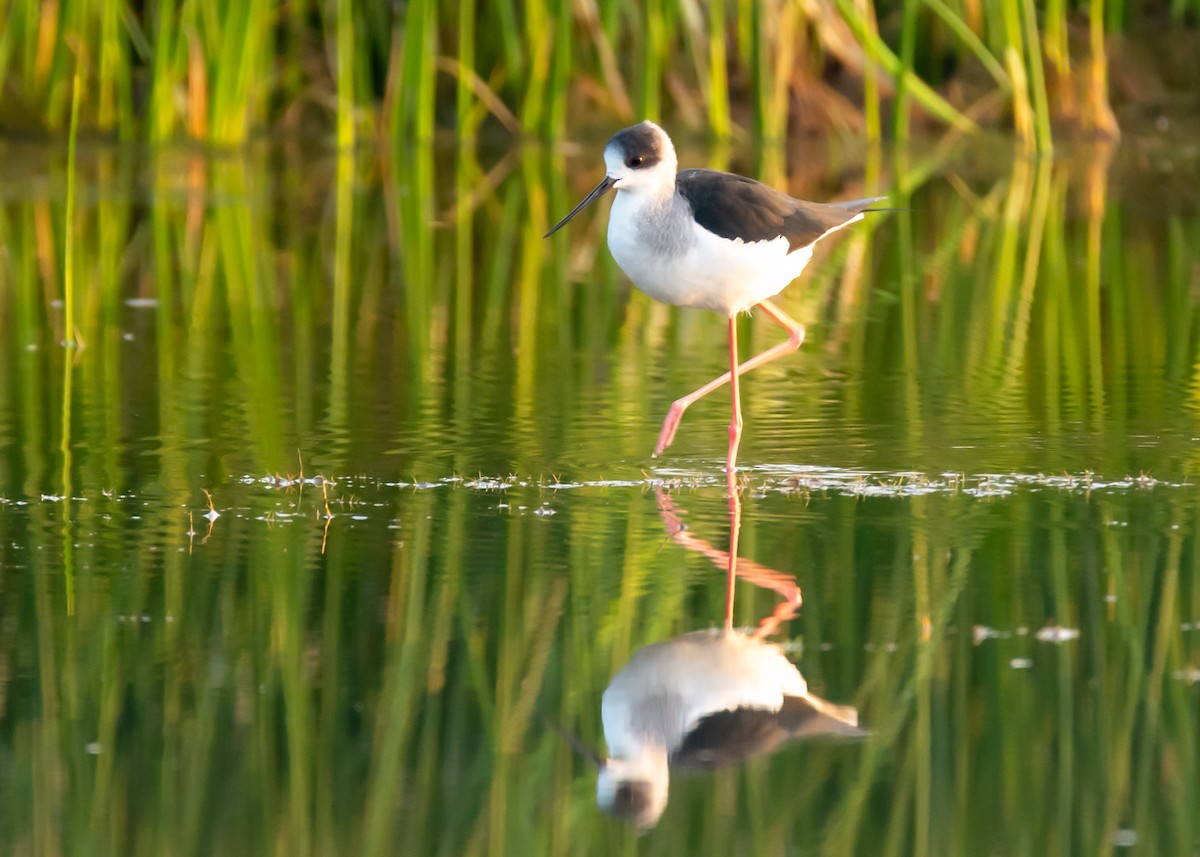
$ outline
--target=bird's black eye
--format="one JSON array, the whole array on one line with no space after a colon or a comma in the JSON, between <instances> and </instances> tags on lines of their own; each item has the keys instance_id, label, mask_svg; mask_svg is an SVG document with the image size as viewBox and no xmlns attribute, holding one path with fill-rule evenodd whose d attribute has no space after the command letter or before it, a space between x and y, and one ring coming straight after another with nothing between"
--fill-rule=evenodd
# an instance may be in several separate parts
<instances>
[{"instance_id":1,"label":"bird's black eye","mask_svg":"<svg viewBox=\"0 0 1200 857\"><path fill-rule=\"evenodd\" d=\"M643 165L646 157L638 155L639 156L630 156L626 161L626 166L635 169Z\"/></svg>"}]
</instances>

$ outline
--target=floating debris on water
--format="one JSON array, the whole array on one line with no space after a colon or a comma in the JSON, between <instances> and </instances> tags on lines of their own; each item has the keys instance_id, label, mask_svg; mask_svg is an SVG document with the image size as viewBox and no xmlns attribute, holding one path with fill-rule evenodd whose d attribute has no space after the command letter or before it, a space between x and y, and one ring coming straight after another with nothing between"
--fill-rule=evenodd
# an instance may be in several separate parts
<instances>
[{"instance_id":1,"label":"floating debris on water","mask_svg":"<svg viewBox=\"0 0 1200 857\"><path fill-rule=\"evenodd\" d=\"M464 482L463 486L474 490L487 491L499 491L506 490L514 486L515 482L507 479L492 477L481 477Z\"/></svg>"},{"instance_id":2,"label":"floating debris on water","mask_svg":"<svg viewBox=\"0 0 1200 857\"><path fill-rule=\"evenodd\" d=\"M1052 623L1037 631L1035 636L1040 642L1057 643L1061 643L1077 639L1080 635L1080 630L1062 627Z\"/></svg>"},{"instance_id":3,"label":"floating debris on water","mask_svg":"<svg viewBox=\"0 0 1200 857\"><path fill-rule=\"evenodd\" d=\"M931 476L915 471L875 471L804 465L759 465L739 470L739 476L748 495L760 499L772 493L807 497L816 494L865 498L902 498L943 494L961 494L982 499L1004 498L1020 491L1052 491L1083 494L1102 493L1116 494L1137 490L1190 487L1187 483L1159 480L1144 474L1105 479L1088 470L1077 474L980 473L942 472ZM337 477L337 482L421 491L460 486L474 491L502 492L528 488L557 492L594 489L633 488L703 489L727 486L724 472L716 466L703 468L660 467L637 479L567 479L561 476L477 475L468 479L458 475L411 481L381 481L365 475ZM243 476L239 482L279 488L336 484L327 477L282 476L275 474L263 476ZM1126 521L1112 520L1105 524L1116 527L1128 526Z\"/></svg>"},{"instance_id":4,"label":"floating debris on water","mask_svg":"<svg viewBox=\"0 0 1200 857\"><path fill-rule=\"evenodd\" d=\"M1200 684L1200 667L1193 666L1189 666L1182 669L1174 671L1172 675L1177 680L1183 681L1188 684Z\"/></svg>"},{"instance_id":5,"label":"floating debris on water","mask_svg":"<svg viewBox=\"0 0 1200 857\"><path fill-rule=\"evenodd\" d=\"M973 628L973 640L975 645L978 645L989 639L1008 639L1012 637L1012 633L998 630L984 625L975 625Z\"/></svg>"},{"instance_id":6,"label":"floating debris on water","mask_svg":"<svg viewBox=\"0 0 1200 857\"><path fill-rule=\"evenodd\" d=\"M203 516L211 522L215 522L216 519L220 517L220 513L215 508L214 502L210 492L205 489L201 489L203 492L209 504L209 509Z\"/></svg>"},{"instance_id":7,"label":"floating debris on water","mask_svg":"<svg viewBox=\"0 0 1200 857\"><path fill-rule=\"evenodd\" d=\"M893 642L889 642L878 644L869 641L863 646L865 652L882 652L890 654L897 652L899 648L897 643Z\"/></svg>"}]
</instances>

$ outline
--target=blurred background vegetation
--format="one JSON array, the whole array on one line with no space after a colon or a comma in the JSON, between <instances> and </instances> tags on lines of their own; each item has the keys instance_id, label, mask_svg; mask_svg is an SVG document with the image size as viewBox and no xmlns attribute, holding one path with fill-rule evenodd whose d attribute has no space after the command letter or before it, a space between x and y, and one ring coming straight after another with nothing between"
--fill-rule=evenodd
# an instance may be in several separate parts
<instances>
[{"instance_id":1,"label":"blurred background vegetation","mask_svg":"<svg viewBox=\"0 0 1200 857\"><path fill-rule=\"evenodd\" d=\"M72 78L80 73L83 127L126 140L161 141L183 137L233 147L262 134L299 131L344 146L375 136L398 140L427 137L442 127L472 138L487 124L548 138L564 134L570 118L586 114L616 124L646 117L709 128L720 139L747 132L773 141L803 129L867 136L905 135L914 120L971 129L981 123L1012 129L1025 146L1045 150L1058 130L1114 137L1119 131L1113 105L1169 102L1199 91L1196 29L1200 0L880 0L612 0L421 0L353 3L349 0L184 0L149 4L130 0L0 0L1 129L56 133L69 123Z\"/></svg>"},{"instance_id":2,"label":"blurred background vegetation","mask_svg":"<svg viewBox=\"0 0 1200 857\"><path fill-rule=\"evenodd\" d=\"M1193 481L1200 463L1200 139L1175 112L1198 104L1197 0L1127 3L809 0L791 3L462 0L389 4L189 0L179 3L0 0L0 836L0 855L521 854L1098 854L1135 840L1143 854L1195 853L1200 845L1200 509ZM738 772L678 784L661 834L640 839L596 812L592 778L544 723L543 714L599 744L599 698L611 674L640 646L720 619L725 583L704 560L670 543L648 487L666 480L698 536L721 545L729 526L721 482L706 481L723 456L724 407L694 408L670 458L651 470L647 452L670 399L723 371L723 319L657 305L631 289L607 254L595 219L550 242L541 235L593 179L566 168L570 146L512 145L603 128L587 158L616 125L645 115L671 121L685 163L787 161L786 186L812 198L888 193L898 208L837 239L780 302L810 329L802 351L748 378L744 557L798 576L806 605L787 633L814 689L859 707L877 738L856 746L801 747ZM779 341L767 319L742 319L747 352ZM756 622L773 600L743 588L738 622ZM1056 644L1036 635L1061 624L1080 636ZM75 114L83 145L59 146Z\"/></svg>"}]
</instances>

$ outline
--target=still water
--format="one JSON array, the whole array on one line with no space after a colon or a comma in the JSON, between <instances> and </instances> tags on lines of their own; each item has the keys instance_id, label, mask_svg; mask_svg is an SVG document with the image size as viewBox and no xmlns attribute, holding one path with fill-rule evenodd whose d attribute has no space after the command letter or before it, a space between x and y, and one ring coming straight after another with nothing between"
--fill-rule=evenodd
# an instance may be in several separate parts
<instances>
[{"instance_id":1,"label":"still water","mask_svg":"<svg viewBox=\"0 0 1200 857\"><path fill-rule=\"evenodd\" d=\"M530 146L487 155L437 144L341 158L282 148L230 156L96 149L81 152L75 217L67 222L65 152L0 141L0 853L17 855L925 854L1200 854L1200 495L1200 153L1186 134L1026 161L1001 141L930 142L912 153L830 152L800 141L788 152L735 151L729 164L698 141L681 145L683 164L731 166L819 200L887 193L897 207L829 243L779 304L809 328L803 349L745 378L740 508L727 502L722 472L728 399L720 393L690 409L667 456L648 457L669 402L725 369L724 320L663 307L632 291L603 248L603 209L546 242L541 236L599 177L599 142L561 153ZM717 773L673 777L661 821L644 834L596 809L596 770L563 741L553 724L602 749L601 694L640 648L723 623L731 532L739 530L733 624L752 631L765 621L816 697L856 709L865 738L799 741ZM745 355L778 342L778 327L758 315L740 323Z\"/></svg>"}]
</instances>

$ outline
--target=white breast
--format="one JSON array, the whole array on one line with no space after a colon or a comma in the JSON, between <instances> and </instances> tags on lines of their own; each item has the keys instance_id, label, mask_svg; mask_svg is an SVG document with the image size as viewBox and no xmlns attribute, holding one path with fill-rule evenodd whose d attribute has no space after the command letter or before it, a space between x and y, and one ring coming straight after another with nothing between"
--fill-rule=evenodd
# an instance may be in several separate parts
<instances>
[{"instance_id":1,"label":"white breast","mask_svg":"<svg viewBox=\"0 0 1200 857\"><path fill-rule=\"evenodd\" d=\"M748 243L722 238L695 224L685 203L677 199L655 202L640 194L618 191L609 219L608 245L617 263L638 288L652 298L672 305L713 310L731 317L778 293L799 275L813 254L810 247L790 252L787 238Z\"/></svg>"},{"instance_id":2,"label":"white breast","mask_svg":"<svg viewBox=\"0 0 1200 857\"><path fill-rule=\"evenodd\" d=\"M717 711L746 707L777 711L782 707L784 696L807 696L807 684L797 669L777 648L735 632L716 630L694 632L641 649L627 665L614 676L602 699L602 718L608 751L615 756L649 740L673 751L685 735L703 716Z\"/></svg>"}]
</instances>

